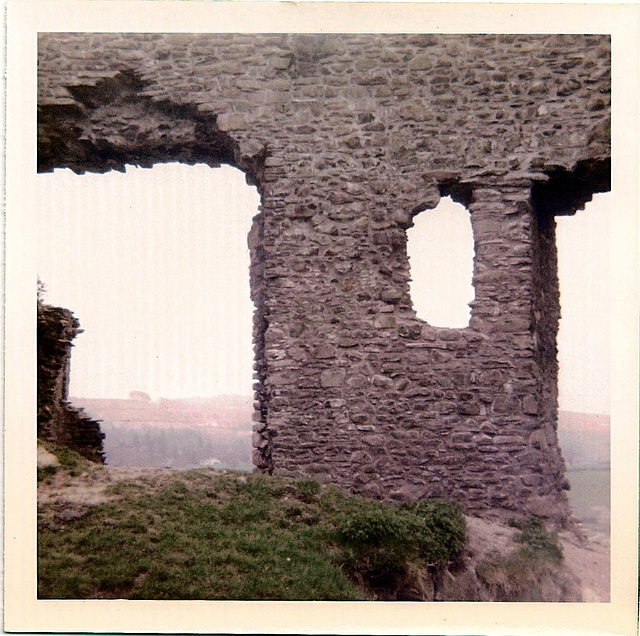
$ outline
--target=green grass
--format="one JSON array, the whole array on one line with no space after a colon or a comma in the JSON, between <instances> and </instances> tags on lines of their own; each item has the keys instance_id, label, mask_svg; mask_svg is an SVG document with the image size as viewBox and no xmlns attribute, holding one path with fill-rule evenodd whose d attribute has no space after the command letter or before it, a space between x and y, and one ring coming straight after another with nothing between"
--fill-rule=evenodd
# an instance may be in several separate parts
<instances>
[{"instance_id":1,"label":"green grass","mask_svg":"<svg viewBox=\"0 0 640 636\"><path fill-rule=\"evenodd\" d=\"M38 598L220 599L265 600L363 600L375 598L380 575L394 589L416 577L416 569L434 567L456 557L464 544L466 533L463 516L457 506L443 501L425 502L421 508L390 506L349 495L336 488L309 481L294 481L261 475L220 474L210 469L199 469L114 485L109 492L118 499L92 507L73 521L60 521L53 510L41 510L38 537Z\"/></svg>"},{"instance_id":2,"label":"green grass","mask_svg":"<svg viewBox=\"0 0 640 636\"><path fill-rule=\"evenodd\" d=\"M37 468L37 480L38 482L46 480L54 475L58 470L58 466L50 465L45 466Z\"/></svg>"},{"instance_id":3,"label":"green grass","mask_svg":"<svg viewBox=\"0 0 640 636\"><path fill-rule=\"evenodd\" d=\"M515 525L520 529L520 533L514 538L516 542L522 544L519 552L524 556L529 558L557 564L563 563L564 557L557 533L548 531L543 523L538 519L532 519L525 523Z\"/></svg>"},{"instance_id":4,"label":"green grass","mask_svg":"<svg viewBox=\"0 0 640 636\"><path fill-rule=\"evenodd\" d=\"M502 602L515 602L520 601L543 602L551 599L545 597L553 589L559 590L562 595L573 594L577 599L574 581L565 574L561 566L564 559L562 548L556 533L548 531L540 520L533 519L525 523L513 523L520 531L513 539L520 547L505 555L494 551L477 567L476 572L479 580L489 592L492 599Z\"/></svg>"},{"instance_id":5,"label":"green grass","mask_svg":"<svg viewBox=\"0 0 640 636\"><path fill-rule=\"evenodd\" d=\"M84 470L91 466L91 462L76 452L68 448L40 438L37 442L57 458L61 467L65 469L73 476L77 476ZM56 472L57 467L48 467L55 470L44 471L45 477Z\"/></svg>"}]
</instances>

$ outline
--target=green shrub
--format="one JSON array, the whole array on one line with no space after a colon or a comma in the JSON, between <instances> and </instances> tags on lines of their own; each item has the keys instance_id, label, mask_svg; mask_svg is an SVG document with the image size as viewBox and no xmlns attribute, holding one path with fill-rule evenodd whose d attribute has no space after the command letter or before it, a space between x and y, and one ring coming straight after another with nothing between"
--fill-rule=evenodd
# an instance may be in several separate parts
<instances>
[{"instance_id":1,"label":"green shrub","mask_svg":"<svg viewBox=\"0 0 640 636\"><path fill-rule=\"evenodd\" d=\"M335 536L343 551L342 557L348 573L373 588L384 588L391 590L419 583L414 580L416 573L429 567L441 569L463 549L466 539L466 525L461 510L454 504L442 500L422 502L400 506L390 506L375 501L359 500L356 507L339 515L336 520Z\"/></svg>"},{"instance_id":2,"label":"green shrub","mask_svg":"<svg viewBox=\"0 0 640 636\"><path fill-rule=\"evenodd\" d=\"M441 562L445 560L449 561L454 560L460 555L467 542L467 524L461 507L457 504L448 500L436 498L414 502L403 503L401 507L419 516L427 528L436 536L443 547Z\"/></svg>"},{"instance_id":3,"label":"green shrub","mask_svg":"<svg viewBox=\"0 0 640 636\"><path fill-rule=\"evenodd\" d=\"M519 543L525 544L521 549L525 555L534 558L547 560L553 563L561 563L564 558L563 552L557 534L548 531L543 523L537 519L532 519L524 524L519 524L520 534L513 539Z\"/></svg>"}]
</instances>

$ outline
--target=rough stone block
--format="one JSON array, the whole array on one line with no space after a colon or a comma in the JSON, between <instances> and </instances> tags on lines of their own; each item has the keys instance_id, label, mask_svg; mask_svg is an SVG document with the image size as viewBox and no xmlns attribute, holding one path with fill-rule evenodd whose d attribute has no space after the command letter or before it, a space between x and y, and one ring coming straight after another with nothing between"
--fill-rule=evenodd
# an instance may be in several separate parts
<instances>
[{"instance_id":1,"label":"rough stone block","mask_svg":"<svg viewBox=\"0 0 640 636\"><path fill-rule=\"evenodd\" d=\"M381 388L389 388L393 386L393 381L391 378L381 375L374 375L372 379L372 385Z\"/></svg>"},{"instance_id":2,"label":"rough stone block","mask_svg":"<svg viewBox=\"0 0 640 636\"><path fill-rule=\"evenodd\" d=\"M335 348L328 344L322 344L315 348L313 354L315 358L320 359L330 359L336 357L336 352Z\"/></svg>"},{"instance_id":3,"label":"rough stone block","mask_svg":"<svg viewBox=\"0 0 640 636\"><path fill-rule=\"evenodd\" d=\"M535 487L542 485L543 481L543 477L539 474L535 473L524 475L521 478L524 485L528 486Z\"/></svg>"},{"instance_id":4,"label":"rough stone block","mask_svg":"<svg viewBox=\"0 0 640 636\"><path fill-rule=\"evenodd\" d=\"M475 402L464 402L459 405L458 410L460 414L465 415L478 415L481 413L481 409L480 405Z\"/></svg>"},{"instance_id":5,"label":"rough stone block","mask_svg":"<svg viewBox=\"0 0 640 636\"><path fill-rule=\"evenodd\" d=\"M400 502L409 501L417 501L423 498L428 494L426 486L423 484L412 484L408 483L391 492L390 497L395 500Z\"/></svg>"},{"instance_id":6,"label":"rough stone block","mask_svg":"<svg viewBox=\"0 0 640 636\"><path fill-rule=\"evenodd\" d=\"M381 329L390 329L395 328L396 324L396 320L395 316L391 315L380 315L374 319L374 327Z\"/></svg>"},{"instance_id":7,"label":"rough stone block","mask_svg":"<svg viewBox=\"0 0 640 636\"><path fill-rule=\"evenodd\" d=\"M412 71L420 71L427 70L432 68L434 64L433 60L431 56L424 54L416 55L409 63L409 69Z\"/></svg>"},{"instance_id":8,"label":"rough stone block","mask_svg":"<svg viewBox=\"0 0 640 636\"><path fill-rule=\"evenodd\" d=\"M334 370L327 370L322 373L320 379L320 383L323 388L338 387L342 385L346 377L346 371L343 369L336 369Z\"/></svg>"},{"instance_id":9,"label":"rough stone block","mask_svg":"<svg viewBox=\"0 0 640 636\"><path fill-rule=\"evenodd\" d=\"M538 415L538 402L534 395L528 395L523 398L523 413L531 415Z\"/></svg>"},{"instance_id":10,"label":"rough stone block","mask_svg":"<svg viewBox=\"0 0 640 636\"><path fill-rule=\"evenodd\" d=\"M493 438L493 443L499 446L502 445L513 445L522 446L526 444L525 440L521 436L515 435L500 435Z\"/></svg>"},{"instance_id":11,"label":"rough stone block","mask_svg":"<svg viewBox=\"0 0 640 636\"><path fill-rule=\"evenodd\" d=\"M558 507L551 497L535 496L528 499L526 506L528 513L536 517L545 518L551 518L558 513Z\"/></svg>"},{"instance_id":12,"label":"rough stone block","mask_svg":"<svg viewBox=\"0 0 640 636\"><path fill-rule=\"evenodd\" d=\"M227 131L244 129L247 126L246 117L243 113L223 113L217 116L216 123L219 129L224 132Z\"/></svg>"},{"instance_id":13,"label":"rough stone block","mask_svg":"<svg viewBox=\"0 0 640 636\"><path fill-rule=\"evenodd\" d=\"M380 296L383 301L392 303L396 303L402 299L403 295L402 291L398 289L386 289L381 292Z\"/></svg>"},{"instance_id":14,"label":"rough stone block","mask_svg":"<svg viewBox=\"0 0 640 636\"><path fill-rule=\"evenodd\" d=\"M254 448L262 449L266 447L268 442L266 438L262 434L258 432L254 432L252 435L252 444Z\"/></svg>"}]
</instances>

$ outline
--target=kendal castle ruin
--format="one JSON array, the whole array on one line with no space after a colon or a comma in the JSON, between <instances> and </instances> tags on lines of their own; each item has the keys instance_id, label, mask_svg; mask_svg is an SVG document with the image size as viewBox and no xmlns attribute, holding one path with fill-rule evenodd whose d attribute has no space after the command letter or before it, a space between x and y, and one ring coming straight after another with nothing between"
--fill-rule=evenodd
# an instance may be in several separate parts
<instances>
[{"instance_id":1,"label":"kendal castle ruin","mask_svg":"<svg viewBox=\"0 0 640 636\"><path fill-rule=\"evenodd\" d=\"M393 500L446 495L476 514L537 515L562 525L570 514L564 489L564 465L556 435L557 385L556 336L559 314L554 215L575 213L596 192L610 189L610 37L598 35L377 35L49 33L39 37L38 170L60 167L97 172L169 161L236 165L260 191L261 207L249 236L256 367L254 461L260 470L336 482L356 493ZM468 328L436 329L417 318L410 299L406 233L415 215L433 208L447 194L468 208L475 240L474 300Z\"/></svg>"}]
</instances>

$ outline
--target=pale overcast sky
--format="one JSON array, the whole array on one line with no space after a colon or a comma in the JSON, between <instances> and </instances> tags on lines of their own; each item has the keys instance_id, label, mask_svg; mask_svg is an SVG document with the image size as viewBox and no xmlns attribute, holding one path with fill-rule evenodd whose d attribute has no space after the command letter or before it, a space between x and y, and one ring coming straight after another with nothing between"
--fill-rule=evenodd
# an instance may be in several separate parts
<instances>
[{"instance_id":1,"label":"pale overcast sky","mask_svg":"<svg viewBox=\"0 0 640 636\"><path fill-rule=\"evenodd\" d=\"M259 205L257 189L247 186L242 172L228 167L213 169L203 165L158 164L151 169L127 168L127 173L88 174L79 176L65 169L37 176L41 182L39 276L47 288L46 302L72 309L85 332L76 338L72 357L70 395L77 397L126 397L131 390L145 391L153 397L189 397L222 394L252 394L252 303L249 296L249 258L246 238Z\"/></svg>"},{"instance_id":2,"label":"pale overcast sky","mask_svg":"<svg viewBox=\"0 0 640 636\"><path fill-rule=\"evenodd\" d=\"M76 397L127 397L131 390L145 391L153 397L185 397L251 393L253 356L251 339L253 306L249 297L249 257L246 238L259 205L257 189L246 185L243 173L226 165L215 170L203 165L158 164L151 169L127 168L127 173L88 174L79 176L66 169L37 176L38 273L47 289L44 301L73 310L85 332L77 337L73 350L70 395ZM609 412L609 258L606 198L599 194L584 212L558 220L562 316L559 340L561 373L560 405L563 409L590 412ZM445 198L438 209L420 214L409 233L413 299L418 315L437 325L466 326L469 314L466 304L474 297L470 282L473 245L467 211Z\"/></svg>"}]
</instances>

